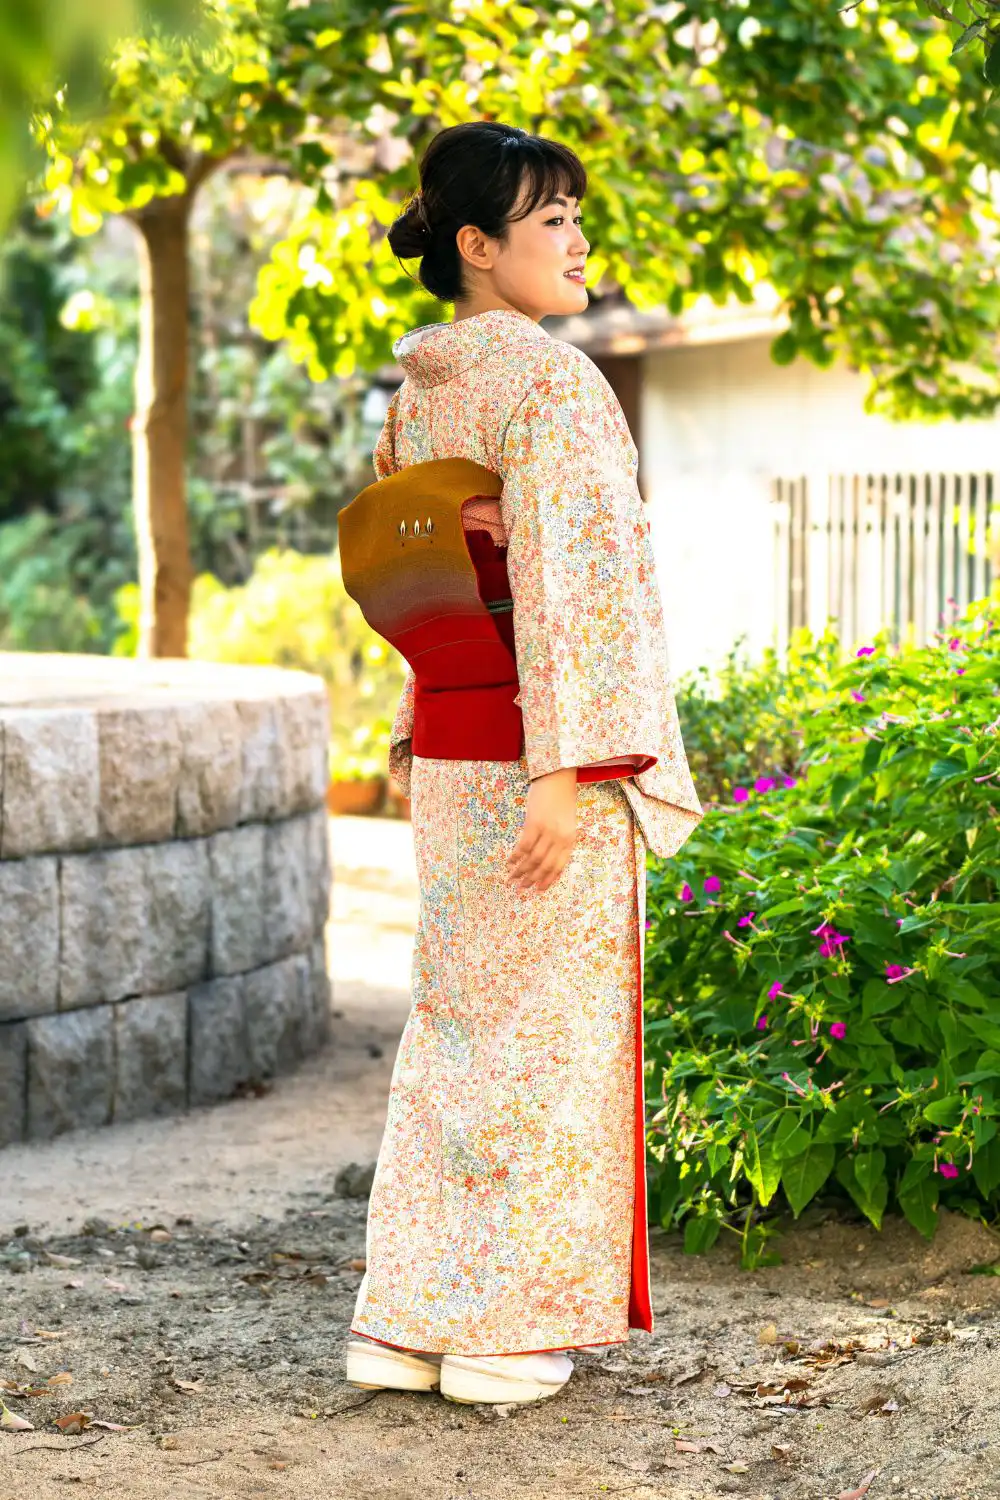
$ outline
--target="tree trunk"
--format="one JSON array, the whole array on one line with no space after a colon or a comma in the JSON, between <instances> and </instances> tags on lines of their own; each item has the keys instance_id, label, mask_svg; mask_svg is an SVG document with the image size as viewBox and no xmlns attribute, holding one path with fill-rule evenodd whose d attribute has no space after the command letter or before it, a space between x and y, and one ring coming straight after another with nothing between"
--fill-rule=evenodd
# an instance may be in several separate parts
<instances>
[{"instance_id":1,"label":"tree trunk","mask_svg":"<svg viewBox=\"0 0 1000 1500\"><path fill-rule=\"evenodd\" d=\"M132 217L139 234L140 290L140 327L133 427L133 499L139 566L140 602L138 654L139 658L186 657L192 575L186 496L189 283L188 234L191 193L154 200Z\"/></svg>"}]
</instances>

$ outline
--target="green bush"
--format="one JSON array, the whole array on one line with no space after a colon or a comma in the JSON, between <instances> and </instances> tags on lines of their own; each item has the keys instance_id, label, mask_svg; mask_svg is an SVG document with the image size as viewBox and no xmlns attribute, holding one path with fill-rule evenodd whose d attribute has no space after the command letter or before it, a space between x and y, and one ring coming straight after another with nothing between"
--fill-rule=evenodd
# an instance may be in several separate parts
<instances>
[{"instance_id":1,"label":"green bush","mask_svg":"<svg viewBox=\"0 0 1000 1500\"><path fill-rule=\"evenodd\" d=\"M844 663L831 659L821 642L815 669L807 669L808 636L797 642L805 689L799 699L779 677L773 706L762 696L763 742L787 749L782 720L802 735L797 758L741 786L737 745L712 772L731 786L672 862L650 862L646 986L648 1090L656 1102L648 1126L651 1215L668 1228L682 1225L688 1251L706 1250L724 1227L741 1235L745 1267L777 1259L762 1248L774 1232L761 1211L789 1207L796 1218L820 1189L847 1195L877 1228L887 1207L898 1209L926 1236L933 1236L939 1203L980 1217L997 1206L1000 1187L1000 671L1000 600L979 602L928 647L894 652L882 635ZM728 700L714 706L720 737L733 735ZM752 763L760 740L751 736L745 764ZM753 700L754 683L738 699Z\"/></svg>"},{"instance_id":2,"label":"green bush","mask_svg":"<svg viewBox=\"0 0 1000 1500\"><path fill-rule=\"evenodd\" d=\"M766 772L787 774L799 761L803 731L798 725L802 703L825 691L841 650L836 632L830 629L815 642L805 631L795 636L784 658L769 647L756 662L748 660L741 636L712 680L708 667L699 668L685 675L677 684L677 697L686 753L703 804L726 798L733 784Z\"/></svg>"}]
</instances>

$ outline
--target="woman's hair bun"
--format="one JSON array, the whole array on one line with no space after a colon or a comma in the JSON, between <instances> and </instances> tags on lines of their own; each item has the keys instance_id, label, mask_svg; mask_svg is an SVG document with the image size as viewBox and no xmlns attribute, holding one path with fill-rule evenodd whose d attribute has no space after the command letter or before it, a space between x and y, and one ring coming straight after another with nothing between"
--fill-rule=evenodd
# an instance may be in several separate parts
<instances>
[{"instance_id":1,"label":"woman's hair bun","mask_svg":"<svg viewBox=\"0 0 1000 1500\"><path fill-rule=\"evenodd\" d=\"M424 255L430 243L432 235L422 194L418 192L413 196L401 215L392 223L387 235L389 245L395 255L401 259L413 258Z\"/></svg>"}]
</instances>

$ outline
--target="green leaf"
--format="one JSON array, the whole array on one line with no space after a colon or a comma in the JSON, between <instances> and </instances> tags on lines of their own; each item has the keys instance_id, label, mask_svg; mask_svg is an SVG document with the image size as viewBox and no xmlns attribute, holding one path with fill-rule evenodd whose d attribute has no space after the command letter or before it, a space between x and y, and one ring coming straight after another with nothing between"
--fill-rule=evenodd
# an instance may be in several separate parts
<instances>
[{"instance_id":1,"label":"green leaf","mask_svg":"<svg viewBox=\"0 0 1000 1500\"><path fill-rule=\"evenodd\" d=\"M813 1144L799 1156L784 1163L781 1169L781 1182L795 1218L799 1215L823 1185L834 1166L836 1153L834 1145Z\"/></svg>"},{"instance_id":2,"label":"green leaf","mask_svg":"<svg viewBox=\"0 0 1000 1500\"><path fill-rule=\"evenodd\" d=\"M933 1124L950 1125L957 1123L957 1119L964 1101L960 1095L954 1094L941 1099L933 1101L924 1108L923 1117Z\"/></svg>"},{"instance_id":3,"label":"green leaf","mask_svg":"<svg viewBox=\"0 0 1000 1500\"><path fill-rule=\"evenodd\" d=\"M987 23L986 19L978 19L966 27L955 42L952 51L952 57L965 48L972 41L982 35Z\"/></svg>"},{"instance_id":4,"label":"green leaf","mask_svg":"<svg viewBox=\"0 0 1000 1500\"><path fill-rule=\"evenodd\" d=\"M721 1230L721 1222L717 1215L710 1214L690 1216L685 1220L683 1249L686 1254L697 1254L704 1253L715 1243Z\"/></svg>"},{"instance_id":5,"label":"green leaf","mask_svg":"<svg viewBox=\"0 0 1000 1500\"><path fill-rule=\"evenodd\" d=\"M885 1155L881 1150L875 1150L841 1158L837 1165L836 1176L849 1193L858 1207L876 1228L880 1229L882 1216L888 1199L888 1183L884 1174Z\"/></svg>"},{"instance_id":6,"label":"green leaf","mask_svg":"<svg viewBox=\"0 0 1000 1500\"><path fill-rule=\"evenodd\" d=\"M885 1181L885 1166L886 1160L884 1151L876 1150L859 1153L854 1159L854 1170L859 1188L869 1200L874 1200L879 1188Z\"/></svg>"},{"instance_id":7,"label":"green leaf","mask_svg":"<svg viewBox=\"0 0 1000 1500\"><path fill-rule=\"evenodd\" d=\"M986 55L984 66L984 76L993 87L1000 86L1000 39L995 33L991 33L992 43Z\"/></svg>"},{"instance_id":8,"label":"green leaf","mask_svg":"<svg viewBox=\"0 0 1000 1500\"><path fill-rule=\"evenodd\" d=\"M933 1238L938 1221L936 1212L939 1194L938 1183L931 1175L917 1183L913 1189L898 1195L899 1205L906 1218L927 1239Z\"/></svg>"},{"instance_id":9,"label":"green leaf","mask_svg":"<svg viewBox=\"0 0 1000 1500\"><path fill-rule=\"evenodd\" d=\"M775 339L771 346L770 357L775 364L783 366L791 363L795 358L799 350L798 340L795 333L792 329L787 329Z\"/></svg>"},{"instance_id":10,"label":"green leaf","mask_svg":"<svg viewBox=\"0 0 1000 1500\"><path fill-rule=\"evenodd\" d=\"M1000 1184L1000 1137L995 1137L982 1148L974 1153L972 1171L973 1178L984 1198L989 1198Z\"/></svg>"},{"instance_id":11,"label":"green leaf","mask_svg":"<svg viewBox=\"0 0 1000 1500\"><path fill-rule=\"evenodd\" d=\"M743 1147L745 1175L754 1188L761 1206L766 1206L774 1195L781 1181L781 1167L767 1148L761 1149L756 1136L749 1133Z\"/></svg>"}]
</instances>

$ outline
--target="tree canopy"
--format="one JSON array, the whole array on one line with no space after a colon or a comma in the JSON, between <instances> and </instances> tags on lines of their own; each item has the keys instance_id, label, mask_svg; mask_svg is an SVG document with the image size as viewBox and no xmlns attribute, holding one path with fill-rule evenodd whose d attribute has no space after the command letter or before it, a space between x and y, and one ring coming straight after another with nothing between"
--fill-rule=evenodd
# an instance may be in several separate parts
<instances>
[{"instance_id":1,"label":"tree canopy","mask_svg":"<svg viewBox=\"0 0 1000 1500\"><path fill-rule=\"evenodd\" d=\"M499 119L557 137L577 150L590 173L584 223L591 246L588 283L597 294L620 287L636 306L682 312L698 299L750 301L759 287L774 289L790 322L772 347L776 361L804 356L823 366L842 356L869 376L869 407L899 417L986 416L1000 405L1000 285L996 272L1000 123L985 102L997 52L992 0L956 34L959 18L946 6L857 0L841 7L808 0L633 0L421 0L200 0L200 31L186 39L154 25L115 44L106 63L104 112L82 120L65 89L37 117L37 134L48 154L42 211L65 210L78 233L94 231L108 214L126 214L140 232L143 310L135 426L136 506L144 552L147 638L158 611L181 622L187 607L184 458L186 256L188 213L200 183L223 162L238 162L249 172L285 171L311 189L302 215L262 269L250 314L255 329L287 346L314 378L374 368L388 359L397 334L440 315L440 307L393 258L383 233L416 183L416 160L436 130L469 118ZM183 653L179 624L155 648Z\"/></svg>"}]
</instances>

